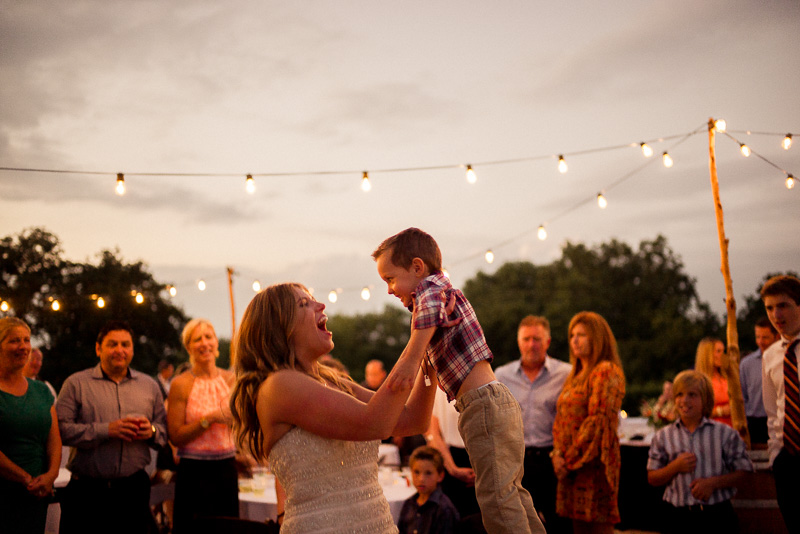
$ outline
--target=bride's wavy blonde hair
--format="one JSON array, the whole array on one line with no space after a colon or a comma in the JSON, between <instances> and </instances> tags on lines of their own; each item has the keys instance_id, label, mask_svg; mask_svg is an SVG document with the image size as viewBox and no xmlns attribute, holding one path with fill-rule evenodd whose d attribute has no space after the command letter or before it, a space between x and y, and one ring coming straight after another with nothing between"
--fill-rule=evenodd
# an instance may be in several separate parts
<instances>
[{"instance_id":1,"label":"bride's wavy blonde hair","mask_svg":"<svg viewBox=\"0 0 800 534\"><path fill-rule=\"evenodd\" d=\"M314 374L297 361L292 345L292 339L298 306L295 289L309 293L306 287L298 283L286 283L269 286L254 297L245 311L232 347L232 356L236 380L230 398L231 409L234 421L233 429L236 442L240 449L247 450L259 461L266 461L264 435L259 422L256 406L259 388L269 375L283 369L297 370L348 393L353 394L349 377L325 365L319 365Z\"/></svg>"}]
</instances>

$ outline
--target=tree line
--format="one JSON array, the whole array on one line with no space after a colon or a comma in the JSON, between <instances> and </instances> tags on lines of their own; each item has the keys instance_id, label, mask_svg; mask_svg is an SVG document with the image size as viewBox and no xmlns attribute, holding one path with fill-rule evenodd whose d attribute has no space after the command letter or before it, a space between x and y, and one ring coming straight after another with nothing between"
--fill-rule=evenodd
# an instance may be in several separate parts
<instances>
[{"instance_id":1,"label":"tree line","mask_svg":"<svg viewBox=\"0 0 800 534\"><path fill-rule=\"evenodd\" d=\"M658 396L663 380L672 378L678 371L692 367L698 341L708 335L724 337L724 323L696 293L696 280L687 274L679 256L669 246L665 237L659 235L634 247L614 239L592 247L579 243L565 243L560 258L544 266L526 262L508 262L491 274L479 272L461 288L475 309L498 366L519 357L516 339L517 324L527 314L543 315L550 321L552 335L551 356L568 361L567 326L573 314L583 310L597 311L607 319L618 341L627 381L626 409L636 411L643 396ZM152 375L162 357L177 362L187 359L179 338L188 316L166 296L167 286L156 281L143 262L127 263L118 258L119 251L101 250L95 263L66 261L58 237L42 228L32 228L0 240L1 273L0 297L12 307L2 314L13 314L29 322L37 345L47 354L42 376L58 387L70 373L96 364L94 342L101 325L110 318L126 318L137 333L135 367ZM387 305L382 312L352 315L333 314L327 323L334 336L335 347L332 354L347 366L355 380L362 380L365 363L373 358L383 361L388 370L396 360L409 338L410 313L398 306ZM739 331L742 355L755 348L752 326L764 313L756 288L739 311ZM229 361L229 342L221 340L221 365ZM137 304L133 298L137 290L143 293L144 304ZM52 310L52 299L58 299L62 309ZM107 301L104 308L97 308L97 297Z\"/></svg>"}]
</instances>

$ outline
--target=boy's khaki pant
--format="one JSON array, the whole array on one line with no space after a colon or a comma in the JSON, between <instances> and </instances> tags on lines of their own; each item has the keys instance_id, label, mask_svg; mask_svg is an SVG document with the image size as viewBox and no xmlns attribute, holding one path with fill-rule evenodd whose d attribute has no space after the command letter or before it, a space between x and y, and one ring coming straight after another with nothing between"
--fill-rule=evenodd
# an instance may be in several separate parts
<instances>
[{"instance_id":1,"label":"boy's khaki pant","mask_svg":"<svg viewBox=\"0 0 800 534\"><path fill-rule=\"evenodd\" d=\"M494 382L463 394L454 405L460 414L458 426L476 476L475 486L484 526L489 534L518 534L523 533L544 534L545 530L536 512L530 495L521 484L525 451L521 413L519 405L506 386L498 382Z\"/></svg>"}]
</instances>

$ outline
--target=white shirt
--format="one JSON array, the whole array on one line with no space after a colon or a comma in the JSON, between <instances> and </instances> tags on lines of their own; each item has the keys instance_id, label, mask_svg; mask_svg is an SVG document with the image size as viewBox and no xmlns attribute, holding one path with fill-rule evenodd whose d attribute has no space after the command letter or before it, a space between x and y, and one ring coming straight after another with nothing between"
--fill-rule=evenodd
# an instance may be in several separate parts
<instances>
[{"instance_id":1,"label":"white shirt","mask_svg":"<svg viewBox=\"0 0 800 534\"><path fill-rule=\"evenodd\" d=\"M458 430L458 421L459 415L454 406L456 401L448 402L445 394L437 385L432 415L438 417L440 429L444 442L451 447L465 448L463 440Z\"/></svg>"},{"instance_id":2,"label":"white shirt","mask_svg":"<svg viewBox=\"0 0 800 534\"><path fill-rule=\"evenodd\" d=\"M765 410L767 414L768 442L768 447L771 466L783 446L783 427L785 414L784 407L785 400L783 366L783 362L786 349L790 343L796 339L800 338L800 334L789 340L784 339L771 345L763 354L762 377L762 393ZM795 349L795 354L800 354L800 343Z\"/></svg>"}]
</instances>

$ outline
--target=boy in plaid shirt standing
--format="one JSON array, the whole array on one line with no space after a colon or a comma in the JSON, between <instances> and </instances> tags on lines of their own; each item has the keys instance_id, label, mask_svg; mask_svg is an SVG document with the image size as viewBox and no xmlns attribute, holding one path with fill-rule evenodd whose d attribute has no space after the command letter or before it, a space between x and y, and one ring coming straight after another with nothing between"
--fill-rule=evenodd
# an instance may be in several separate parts
<instances>
[{"instance_id":1,"label":"boy in plaid shirt standing","mask_svg":"<svg viewBox=\"0 0 800 534\"><path fill-rule=\"evenodd\" d=\"M473 309L460 290L454 289L442 271L441 253L434 239L428 234L416 228L409 228L385 240L373 253L378 272L387 285L389 294L395 295L413 314L412 331L437 328L427 348L424 365L426 378L428 365L434 366L440 386L450 400L457 399L455 406L459 414L458 427L476 475L475 486L484 525L489 533L545 533L529 493L521 485L525 449L521 414L519 405L506 386L496 380L490 364L493 357ZM409 362L409 367L396 374L395 381L412 384L421 362ZM455 296L455 309L449 318L444 308L451 296Z\"/></svg>"}]
</instances>

